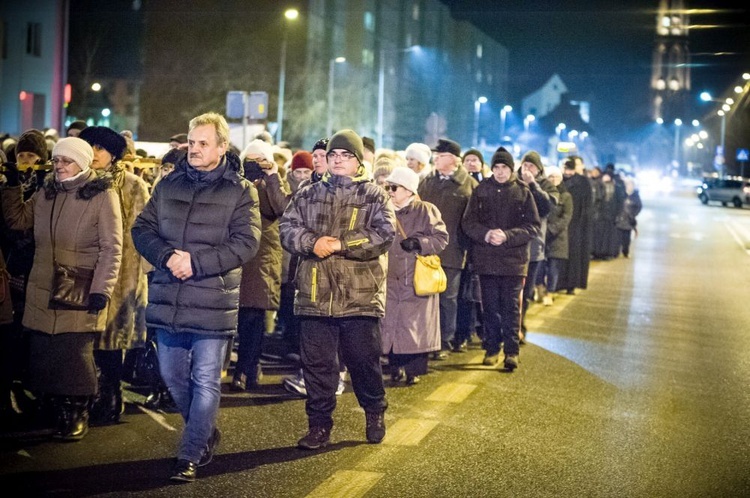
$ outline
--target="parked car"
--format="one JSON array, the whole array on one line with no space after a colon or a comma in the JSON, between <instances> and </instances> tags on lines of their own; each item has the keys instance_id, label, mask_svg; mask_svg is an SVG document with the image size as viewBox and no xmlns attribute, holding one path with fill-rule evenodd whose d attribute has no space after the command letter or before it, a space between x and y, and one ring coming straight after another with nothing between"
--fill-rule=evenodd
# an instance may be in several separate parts
<instances>
[{"instance_id":1,"label":"parked car","mask_svg":"<svg viewBox=\"0 0 750 498\"><path fill-rule=\"evenodd\" d=\"M750 204L750 185L747 181L727 179L707 178L697 189L698 197L703 204L708 204L709 201L719 202L726 207L728 203L732 203L735 207L740 208L745 204Z\"/></svg>"}]
</instances>

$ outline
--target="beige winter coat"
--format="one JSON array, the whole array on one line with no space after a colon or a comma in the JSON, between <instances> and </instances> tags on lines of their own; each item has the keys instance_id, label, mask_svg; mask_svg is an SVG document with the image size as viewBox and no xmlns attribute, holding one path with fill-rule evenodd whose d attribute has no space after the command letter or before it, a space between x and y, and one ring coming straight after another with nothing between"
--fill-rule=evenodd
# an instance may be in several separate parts
<instances>
[{"instance_id":1,"label":"beige winter coat","mask_svg":"<svg viewBox=\"0 0 750 498\"><path fill-rule=\"evenodd\" d=\"M35 193L28 201L23 202L21 188L15 187L0 189L4 213L9 226L14 229L27 229L33 227L36 250L27 288L23 325L30 329L50 334L103 331L106 324L107 312L90 314L86 311L54 310L48 308L53 270L52 236L54 236L54 250L57 261L62 264L84 267L94 269L94 276L90 292L102 294L111 297L120 267L122 250L122 221L117 194L110 187L111 179L99 178L92 169L73 180L61 183L53 180L53 173L47 177L43 188Z\"/></svg>"}]
</instances>

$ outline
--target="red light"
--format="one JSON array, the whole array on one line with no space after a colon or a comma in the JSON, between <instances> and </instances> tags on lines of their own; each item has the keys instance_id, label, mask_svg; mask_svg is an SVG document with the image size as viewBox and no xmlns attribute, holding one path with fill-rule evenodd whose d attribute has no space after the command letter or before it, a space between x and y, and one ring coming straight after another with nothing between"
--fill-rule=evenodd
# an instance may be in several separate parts
<instances>
[{"instance_id":1,"label":"red light","mask_svg":"<svg viewBox=\"0 0 750 498\"><path fill-rule=\"evenodd\" d=\"M69 104L71 102L72 96L72 89L71 84L66 84L64 88L64 100L65 104Z\"/></svg>"},{"instance_id":2,"label":"red light","mask_svg":"<svg viewBox=\"0 0 750 498\"><path fill-rule=\"evenodd\" d=\"M19 95L19 99L22 101L26 100L27 96L27 92L23 91L21 91Z\"/></svg>"}]
</instances>

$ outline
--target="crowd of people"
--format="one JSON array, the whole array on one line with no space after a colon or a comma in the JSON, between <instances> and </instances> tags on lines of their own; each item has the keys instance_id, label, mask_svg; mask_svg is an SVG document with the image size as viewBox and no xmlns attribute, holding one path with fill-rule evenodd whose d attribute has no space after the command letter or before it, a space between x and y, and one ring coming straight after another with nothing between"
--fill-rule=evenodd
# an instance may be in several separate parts
<instances>
[{"instance_id":1,"label":"crowd of people","mask_svg":"<svg viewBox=\"0 0 750 498\"><path fill-rule=\"evenodd\" d=\"M2 342L2 422L50 428L53 437L66 441L81 440L93 425L118 423L123 412L123 382L133 378L133 356L143 357L149 348L156 372L146 406L180 413L185 423L171 480L185 482L195 481L199 467L209 464L222 436L217 421L223 377L231 371L230 389L241 392L256 389L263 381L261 358L269 331L279 332L296 371L281 381L285 389L304 398L309 427L297 446L311 451L329 444L337 396L346 390L346 377L365 415L365 439L376 445L385 437L386 386L418 384L429 371L429 364L466 351L470 342L481 341L485 366L516 370L527 332L525 317L530 306L554 304L554 295L587 288L589 261L628 257L641 202L632 179L618 174L612 165L587 171L580 156L569 156L560 167L547 163L537 151L527 151L519 161L501 146L486 163L483 153L442 137L433 147L415 142L402 151L376 149L374 141L346 128L316 142L310 150L296 150L262 132L241 151L231 144L225 118L211 112L191 119L187 132L169 137L170 149L162 158L149 158L136 148L131 132L73 122L62 139L53 131L27 130L17 138L7 137L2 142L0 273L0 322ZM418 296L413 287L418 256L439 256L446 283L444 292Z\"/></svg>"}]
</instances>

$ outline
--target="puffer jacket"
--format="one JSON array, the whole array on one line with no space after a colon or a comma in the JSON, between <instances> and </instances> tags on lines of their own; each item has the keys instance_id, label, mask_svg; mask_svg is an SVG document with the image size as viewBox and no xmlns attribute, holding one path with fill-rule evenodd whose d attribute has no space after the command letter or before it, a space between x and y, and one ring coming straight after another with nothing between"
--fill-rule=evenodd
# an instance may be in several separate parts
<instances>
[{"instance_id":1,"label":"puffer jacket","mask_svg":"<svg viewBox=\"0 0 750 498\"><path fill-rule=\"evenodd\" d=\"M257 192L254 186L241 176L241 166L239 158L229 151L220 165L207 173L199 172L190 166L185 157L178 161L175 170L157 184L148 203L133 225L132 234L135 247L154 268L149 283L146 321L148 326L172 332L187 332L210 335L235 335L237 326L238 306L242 264L250 260L258 250L260 235L260 221ZM194 276L183 281L173 276L166 263L176 248L190 253Z\"/></svg>"},{"instance_id":2,"label":"puffer jacket","mask_svg":"<svg viewBox=\"0 0 750 498\"><path fill-rule=\"evenodd\" d=\"M465 232L472 240L471 257L474 271L480 275L515 276L526 276L528 270L529 254L529 244L540 228L540 221L535 201L529 188L517 179L515 172L506 183L498 183L493 176L483 181L477 188L469 201L462 225ZM500 228L507 235L507 241L497 247L485 241L487 231Z\"/></svg>"},{"instance_id":3,"label":"puffer jacket","mask_svg":"<svg viewBox=\"0 0 750 498\"><path fill-rule=\"evenodd\" d=\"M87 311L48 309L55 261L61 264L93 269L94 274L90 292L112 297L121 263L122 251L122 221L118 197L111 187L111 178L99 178L93 170L89 170L66 182L56 182L53 172L47 175L42 189L35 192L29 200L23 202L21 186L2 189L3 210L10 228L23 230L33 227L35 243L33 263L27 286L23 325L30 329L49 334L76 332L102 332L106 327L107 310L91 315Z\"/></svg>"},{"instance_id":4,"label":"puffer jacket","mask_svg":"<svg viewBox=\"0 0 750 498\"><path fill-rule=\"evenodd\" d=\"M293 255L301 256L296 274L297 292L295 299L295 315L334 317L366 316L383 317L385 311L387 263L387 253L395 236L395 214L386 192L367 179L365 168L361 166L354 178L326 174L323 179L298 190L287 207L280 221L281 245ZM314 244L321 236L330 236L341 239L343 250L321 260L313 252Z\"/></svg>"}]
</instances>

